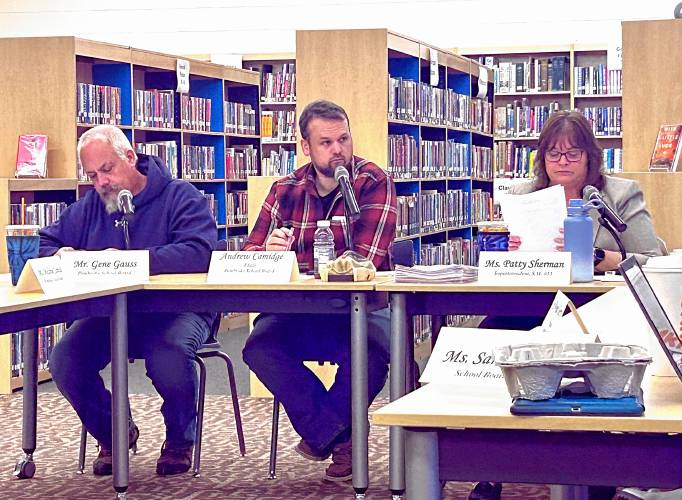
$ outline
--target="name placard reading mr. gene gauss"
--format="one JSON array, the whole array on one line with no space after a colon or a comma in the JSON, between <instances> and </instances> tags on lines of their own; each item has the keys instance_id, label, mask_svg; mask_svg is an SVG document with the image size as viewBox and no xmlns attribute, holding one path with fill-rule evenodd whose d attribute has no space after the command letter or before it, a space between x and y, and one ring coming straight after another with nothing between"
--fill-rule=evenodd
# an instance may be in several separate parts
<instances>
[{"instance_id":1,"label":"name placard reading mr. gene gauss","mask_svg":"<svg viewBox=\"0 0 682 500\"><path fill-rule=\"evenodd\" d=\"M64 252L61 256L62 264L66 279L76 284L99 284L103 282L132 283L141 283L149 280L149 250L105 250L103 251L80 251Z\"/></svg>"}]
</instances>

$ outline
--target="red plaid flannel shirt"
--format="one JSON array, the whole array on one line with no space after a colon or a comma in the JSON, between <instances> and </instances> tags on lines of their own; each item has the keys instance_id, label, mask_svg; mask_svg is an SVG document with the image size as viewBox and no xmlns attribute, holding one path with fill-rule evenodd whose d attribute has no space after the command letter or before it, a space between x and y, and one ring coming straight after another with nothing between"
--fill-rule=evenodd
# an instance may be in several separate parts
<instances>
[{"instance_id":1,"label":"red plaid flannel shirt","mask_svg":"<svg viewBox=\"0 0 682 500\"><path fill-rule=\"evenodd\" d=\"M347 250L344 233L345 223L331 217L344 215L344 205L341 192L339 188L327 214L323 213L322 203L315 187L315 171L312 163L308 163L273 184L267 197L263 204L257 221L246 242L244 250L265 250L265 243L273 229L284 226L292 228L295 239L291 247L296 253L300 270L304 272L313 269L313 237L319 219L330 219L337 256ZM390 268L389 250L394 240L396 227L396 199L395 186L384 170L364 159L354 156L351 171L351 179L360 210L360 218L353 223L353 236L354 250L370 259L378 270L386 270Z\"/></svg>"}]
</instances>

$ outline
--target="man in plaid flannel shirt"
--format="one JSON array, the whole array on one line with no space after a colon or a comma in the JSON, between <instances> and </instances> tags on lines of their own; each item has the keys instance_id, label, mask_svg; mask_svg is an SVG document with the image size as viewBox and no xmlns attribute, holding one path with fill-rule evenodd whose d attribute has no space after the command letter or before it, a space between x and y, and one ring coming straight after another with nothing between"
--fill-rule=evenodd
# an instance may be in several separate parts
<instances>
[{"instance_id":1,"label":"man in plaid flannel shirt","mask_svg":"<svg viewBox=\"0 0 682 500\"><path fill-rule=\"evenodd\" d=\"M395 186L384 170L372 163L354 155L348 117L343 108L329 101L315 101L305 108L299 119L302 150L312 161L273 184L245 246L245 250L295 250L301 271L311 271L313 267L313 236L319 219L330 219L337 256L346 251L344 204L338 183L334 177L335 168L342 164L347 168L360 210L360 218L353 223L353 249L371 260L379 271L390 269L389 251L395 235L396 215ZM332 481L344 481L352 478L351 448L350 316L313 314L260 314L254 322L254 328L243 350L243 358L251 369L284 406L294 428L302 438L294 450L309 460L322 461L332 456L332 463L327 467L325 478ZM384 386L388 370L390 322L387 309L368 314L368 394L370 403ZM307 360L330 361L339 365L334 383L328 391L317 377L302 363Z\"/></svg>"}]
</instances>

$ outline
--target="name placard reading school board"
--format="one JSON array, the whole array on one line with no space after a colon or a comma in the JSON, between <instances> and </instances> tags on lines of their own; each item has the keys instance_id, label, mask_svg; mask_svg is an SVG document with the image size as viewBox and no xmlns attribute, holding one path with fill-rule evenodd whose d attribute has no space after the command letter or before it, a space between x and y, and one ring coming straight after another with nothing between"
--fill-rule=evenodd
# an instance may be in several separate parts
<instances>
[{"instance_id":1,"label":"name placard reading school board","mask_svg":"<svg viewBox=\"0 0 682 500\"><path fill-rule=\"evenodd\" d=\"M61 258L54 256L41 258L30 259L26 264L17 283L15 290L16 293L41 292L51 295L56 294L64 289L65 276L63 271Z\"/></svg>"},{"instance_id":2,"label":"name placard reading school board","mask_svg":"<svg viewBox=\"0 0 682 500\"><path fill-rule=\"evenodd\" d=\"M295 252L291 251L213 251L207 277L207 283L230 284L278 284L287 283L299 279L298 266Z\"/></svg>"},{"instance_id":3,"label":"name placard reading school board","mask_svg":"<svg viewBox=\"0 0 682 500\"><path fill-rule=\"evenodd\" d=\"M105 250L103 251L74 251L62 253L61 258L63 268L66 279L72 283L78 285L82 284L91 285L106 283L123 283L128 284L145 282L149 280L149 250Z\"/></svg>"},{"instance_id":4,"label":"name placard reading school board","mask_svg":"<svg viewBox=\"0 0 682 500\"><path fill-rule=\"evenodd\" d=\"M513 252L481 252L479 257L478 280L479 284L496 285L566 285L571 283L571 252L529 252L515 251Z\"/></svg>"},{"instance_id":5,"label":"name placard reading school board","mask_svg":"<svg viewBox=\"0 0 682 500\"><path fill-rule=\"evenodd\" d=\"M502 371L495 363L494 353L495 348L509 345L531 343L594 342L594 337L576 333L548 333L544 332L488 329L443 327L440 331L436 344L420 379L420 383L433 383L464 386L475 386L488 387L505 385Z\"/></svg>"}]
</instances>

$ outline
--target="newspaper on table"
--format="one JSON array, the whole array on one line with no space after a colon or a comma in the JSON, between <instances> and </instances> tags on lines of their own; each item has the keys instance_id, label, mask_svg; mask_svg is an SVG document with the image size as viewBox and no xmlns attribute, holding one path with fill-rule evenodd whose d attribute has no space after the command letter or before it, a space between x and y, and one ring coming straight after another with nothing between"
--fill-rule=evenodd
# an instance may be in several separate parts
<instances>
[{"instance_id":1,"label":"newspaper on table","mask_svg":"<svg viewBox=\"0 0 682 500\"><path fill-rule=\"evenodd\" d=\"M399 265L395 265L395 281L405 283L420 283L424 282L435 283L469 283L477 280L478 272L478 268L473 266L454 264L449 265L418 265L410 267Z\"/></svg>"}]
</instances>

